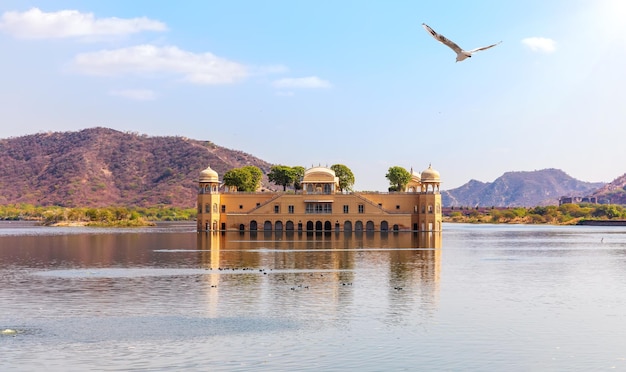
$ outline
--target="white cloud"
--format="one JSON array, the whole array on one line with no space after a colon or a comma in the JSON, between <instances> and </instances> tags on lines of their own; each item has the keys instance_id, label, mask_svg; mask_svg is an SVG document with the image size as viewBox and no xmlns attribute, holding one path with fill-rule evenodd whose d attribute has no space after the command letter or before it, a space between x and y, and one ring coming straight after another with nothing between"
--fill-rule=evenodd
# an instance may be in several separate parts
<instances>
[{"instance_id":1,"label":"white cloud","mask_svg":"<svg viewBox=\"0 0 626 372\"><path fill-rule=\"evenodd\" d=\"M140 45L131 47L112 50L105 50L79 54L74 58L73 65L79 71L87 74L111 76L128 74L141 75L168 74L181 75L184 81L197 84L224 84L233 83L246 78L249 74L247 67L239 63L220 58L210 53L194 53L182 50L174 46L167 46L161 47L150 45Z\"/></svg>"},{"instance_id":2,"label":"white cloud","mask_svg":"<svg viewBox=\"0 0 626 372\"><path fill-rule=\"evenodd\" d=\"M315 76L309 76L311 77L295 78L285 78L276 80L271 84L277 88L327 88L331 87L330 82L321 79Z\"/></svg>"},{"instance_id":3,"label":"white cloud","mask_svg":"<svg viewBox=\"0 0 626 372\"><path fill-rule=\"evenodd\" d=\"M521 40L523 41L521 42L533 51L538 52L551 53L555 51L556 47L556 42L552 39L541 37L532 37Z\"/></svg>"},{"instance_id":4,"label":"white cloud","mask_svg":"<svg viewBox=\"0 0 626 372\"><path fill-rule=\"evenodd\" d=\"M156 95L154 91L146 89L129 89L127 90L114 90L109 92L110 95L115 96L126 98L131 100L142 101L150 101L156 99Z\"/></svg>"},{"instance_id":5,"label":"white cloud","mask_svg":"<svg viewBox=\"0 0 626 372\"><path fill-rule=\"evenodd\" d=\"M77 37L110 36L117 36L146 31L164 31L168 28L164 23L143 17L128 19L123 19L114 17L108 18L96 19L93 13L82 13L76 10L63 10L55 12L43 12L36 7L24 12L10 11L3 13L0 19L0 29L19 38L36 39L43 39Z\"/></svg>"}]
</instances>

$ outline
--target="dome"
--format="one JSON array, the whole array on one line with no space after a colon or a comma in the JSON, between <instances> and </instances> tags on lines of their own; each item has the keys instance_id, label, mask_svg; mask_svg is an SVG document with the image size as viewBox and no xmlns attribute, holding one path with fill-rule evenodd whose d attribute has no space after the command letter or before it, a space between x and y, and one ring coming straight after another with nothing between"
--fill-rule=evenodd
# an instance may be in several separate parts
<instances>
[{"instance_id":1,"label":"dome","mask_svg":"<svg viewBox=\"0 0 626 372\"><path fill-rule=\"evenodd\" d=\"M313 167L306 170L305 171L303 179L303 182L334 182L336 178L336 174L332 169L324 167L319 166L317 167Z\"/></svg>"},{"instance_id":2,"label":"dome","mask_svg":"<svg viewBox=\"0 0 626 372\"><path fill-rule=\"evenodd\" d=\"M334 178L335 174L334 170L331 169L326 167L318 166L317 167L313 167L306 170L305 171L305 175L311 174L320 172L319 173L331 175L332 175Z\"/></svg>"},{"instance_id":3,"label":"dome","mask_svg":"<svg viewBox=\"0 0 626 372\"><path fill-rule=\"evenodd\" d=\"M207 168L200 172L199 182L219 182L218 175L218 173L209 166Z\"/></svg>"},{"instance_id":4,"label":"dome","mask_svg":"<svg viewBox=\"0 0 626 372\"><path fill-rule=\"evenodd\" d=\"M418 173L412 170L411 171L411 182L415 182L420 183L421 181L421 175Z\"/></svg>"},{"instance_id":5,"label":"dome","mask_svg":"<svg viewBox=\"0 0 626 372\"><path fill-rule=\"evenodd\" d=\"M440 176L439 172L435 170L429 165L428 169L423 171L421 174L421 181L424 182L440 182Z\"/></svg>"}]
</instances>

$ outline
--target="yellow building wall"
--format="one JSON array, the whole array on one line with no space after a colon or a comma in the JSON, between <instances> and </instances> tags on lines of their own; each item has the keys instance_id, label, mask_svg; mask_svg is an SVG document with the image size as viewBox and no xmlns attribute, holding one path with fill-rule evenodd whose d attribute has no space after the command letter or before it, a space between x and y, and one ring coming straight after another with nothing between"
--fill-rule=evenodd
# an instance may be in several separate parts
<instances>
[{"instance_id":1,"label":"yellow building wall","mask_svg":"<svg viewBox=\"0 0 626 372\"><path fill-rule=\"evenodd\" d=\"M277 223L282 224L282 229L286 231L288 222L292 223L295 231L300 223L303 230L307 230L307 223L311 221L314 230L319 230L318 221L322 224L322 230L338 230L343 231L346 221L350 222L352 230L355 232L357 223L361 222L365 231L369 220L373 223L373 230L378 231L382 230L383 221L387 223L387 229L391 232L396 224L398 230L426 230L437 231L441 229L440 194L402 193L362 193L340 194L302 194L280 193L243 193L233 192L217 194L201 194L198 198L199 207L198 224L198 231L211 230L239 230L243 226L243 230L249 230L251 221L256 221L258 230L263 230L266 222L270 223L272 231L277 228ZM332 205L332 213L306 213L306 202L326 202ZM359 212L359 205L362 205L362 213ZM210 212L205 211L208 203ZM347 213L344 213L344 206L347 206Z\"/></svg>"}]
</instances>

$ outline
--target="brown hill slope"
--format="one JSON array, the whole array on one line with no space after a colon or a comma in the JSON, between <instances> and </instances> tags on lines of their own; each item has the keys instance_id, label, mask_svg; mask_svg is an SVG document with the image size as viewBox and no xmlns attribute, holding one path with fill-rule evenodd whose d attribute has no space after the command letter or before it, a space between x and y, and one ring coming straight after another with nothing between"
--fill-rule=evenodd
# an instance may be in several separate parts
<instances>
[{"instance_id":1,"label":"brown hill slope","mask_svg":"<svg viewBox=\"0 0 626 372\"><path fill-rule=\"evenodd\" d=\"M626 205L626 174L623 174L611 182L607 184L603 187L591 194L599 199L597 200L607 203L615 204Z\"/></svg>"},{"instance_id":2,"label":"brown hill slope","mask_svg":"<svg viewBox=\"0 0 626 372\"><path fill-rule=\"evenodd\" d=\"M0 204L25 203L40 205L85 206L131 205L140 206L168 205L182 207L191 207L195 206L198 173L209 165L221 174L233 168L251 164L260 168L267 173L271 164L243 152L224 148L207 141L192 140L182 137L154 137L132 133L127 133L105 128L92 128L74 132L60 132L44 133L0 140Z\"/></svg>"}]
</instances>

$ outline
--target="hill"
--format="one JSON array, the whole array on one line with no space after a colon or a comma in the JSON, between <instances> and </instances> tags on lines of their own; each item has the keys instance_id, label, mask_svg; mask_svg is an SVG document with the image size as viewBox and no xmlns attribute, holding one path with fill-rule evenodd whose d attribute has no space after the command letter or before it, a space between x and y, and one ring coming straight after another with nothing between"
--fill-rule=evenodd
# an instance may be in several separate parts
<instances>
[{"instance_id":1,"label":"hill","mask_svg":"<svg viewBox=\"0 0 626 372\"><path fill-rule=\"evenodd\" d=\"M474 180L470 180L467 184L455 189L442 191L442 202L445 207L457 207L461 206L472 207L478 206L489 207L528 207L550 205L558 205L559 198L563 196L586 196L605 185L602 183L593 183L576 180L559 169L543 169L545 170L531 171L507 172L491 183L486 183Z\"/></svg>"},{"instance_id":2,"label":"hill","mask_svg":"<svg viewBox=\"0 0 626 372\"><path fill-rule=\"evenodd\" d=\"M624 174L594 192L592 195L597 198L599 202L626 205L626 174Z\"/></svg>"},{"instance_id":3,"label":"hill","mask_svg":"<svg viewBox=\"0 0 626 372\"><path fill-rule=\"evenodd\" d=\"M223 148L208 141L199 141L177 136L154 137L104 128L92 128L74 132L50 132L0 140L0 204L25 203L37 205L84 206L100 207L113 205L144 206L166 205L189 208L194 207L197 193L197 180L199 172L209 165L220 174L236 167L255 165L267 173L272 165L245 152Z\"/></svg>"}]
</instances>

